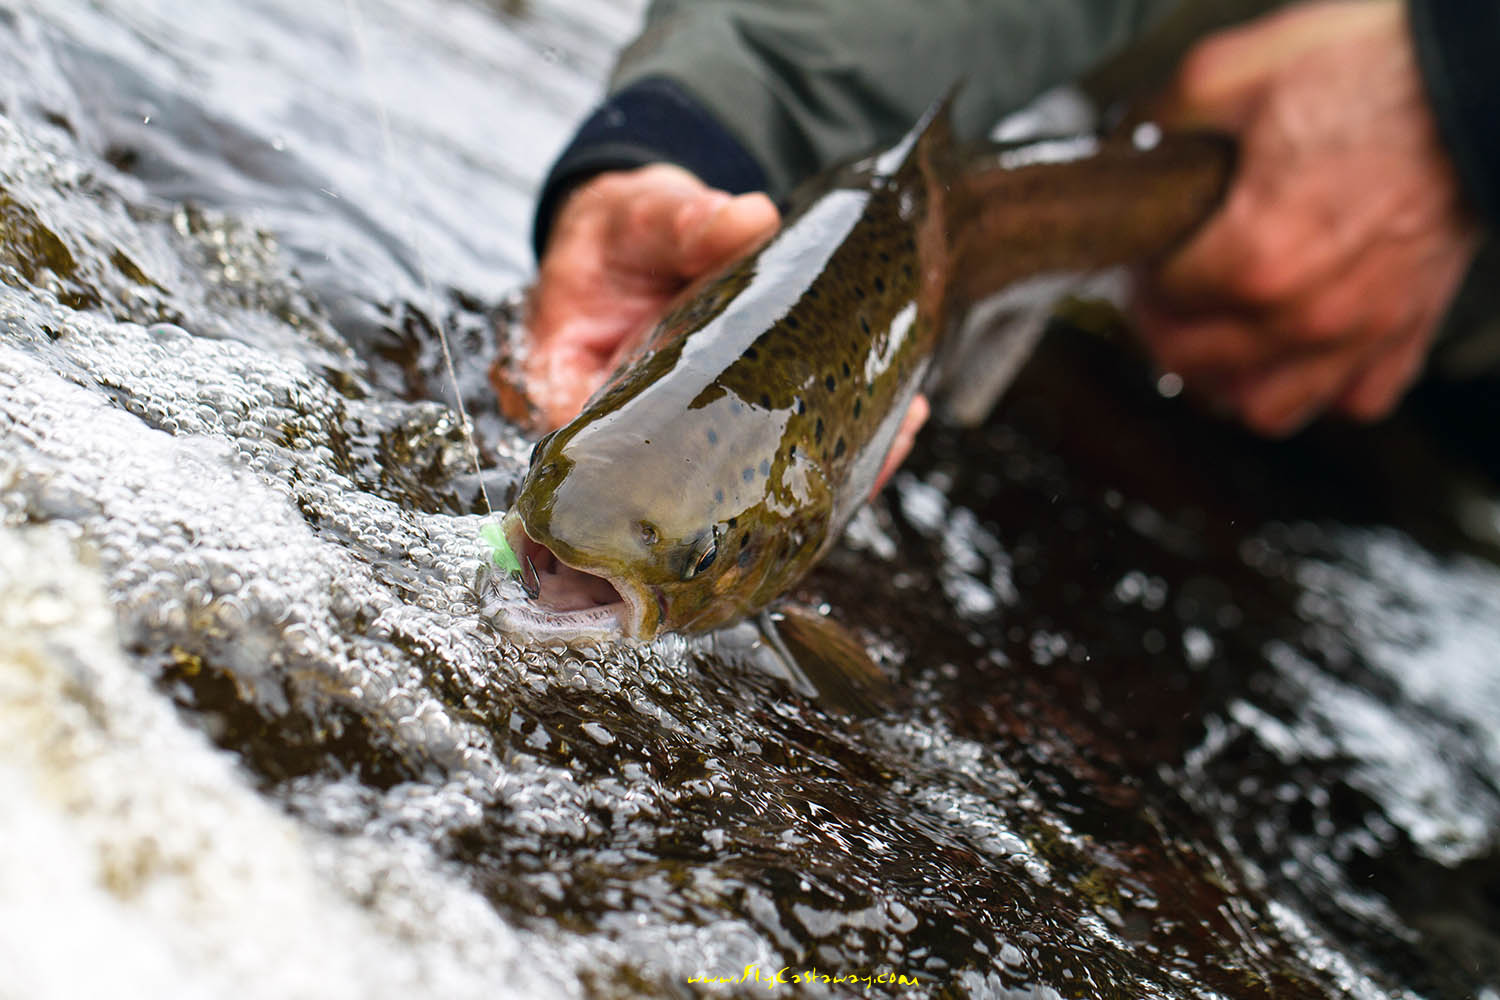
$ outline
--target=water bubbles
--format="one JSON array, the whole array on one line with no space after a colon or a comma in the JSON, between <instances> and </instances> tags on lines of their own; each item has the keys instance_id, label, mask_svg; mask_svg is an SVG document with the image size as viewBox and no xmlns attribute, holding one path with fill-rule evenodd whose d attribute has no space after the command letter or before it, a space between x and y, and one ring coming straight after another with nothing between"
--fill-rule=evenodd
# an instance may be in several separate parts
<instances>
[{"instance_id":1,"label":"water bubbles","mask_svg":"<svg viewBox=\"0 0 1500 1000\"><path fill-rule=\"evenodd\" d=\"M1162 578L1148 575L1140 571L1132 570L1125 574L1117 583L1114 589L1114 598L1123 605L1139 604L1146 611L1158 611L1165 605L1168 595L1167 583Z\"/></svg>"},{"instance_id":2,"label":"water bubbles","mask_svg":"<svg viewBox=\"0 0 1500 1000\"><path fill-rule=\"evenodd\" d=\"M1202 667L1212 660L1216 651L1216 645L1212 636L1206 630L1196 627L1189 627L1183 630L1182 641L1184 654L1189 664L1195 667Z\"/></svg>"},{"instance_id":3,"label":"water bubbles","mask_svg":"<svg viewBox=\"0 0 1500 1000\"><path fill-rule=\"evenodd\" d=\"M1162 128L1154 122L1142 122L1135 126L1131 133L1131 140L1136 149L1143 151L1148 151L1155 148L1162 141Z\"/></svg>"},{"instance_id":4,"label":"water bubbles","mask_svg":"<svg viewBox=\"0 0 1500 1000\"><path fill-rule=\"evenodd\" d=\"M607 746L615 742L615 737L603 726L597 723L590 722L584 724L580 727L584 734L602 746Z\"/></svg>"}]
</instances>

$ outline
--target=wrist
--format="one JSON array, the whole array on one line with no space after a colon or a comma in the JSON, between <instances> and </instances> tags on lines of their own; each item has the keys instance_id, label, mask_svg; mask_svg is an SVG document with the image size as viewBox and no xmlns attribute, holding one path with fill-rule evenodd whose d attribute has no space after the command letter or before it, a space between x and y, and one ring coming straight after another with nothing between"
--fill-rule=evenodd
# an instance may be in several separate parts
<instances>
[{"instance_id":1,"label":"wrist","mask_svg":"<svg viewBox=\"0 0 1500 1000\"><path fill-rule=\"evenodd\" d=\"M666 78L649 78L638 81L608 98L582 125L557 160L541 187L533 229L533 246L540 259L564 198L601 173L659 163L675 164L689 171L709 186L737 194L765 188L765 171L744 147L717 119L679 86Z\"/></svg>"}]
</instances>

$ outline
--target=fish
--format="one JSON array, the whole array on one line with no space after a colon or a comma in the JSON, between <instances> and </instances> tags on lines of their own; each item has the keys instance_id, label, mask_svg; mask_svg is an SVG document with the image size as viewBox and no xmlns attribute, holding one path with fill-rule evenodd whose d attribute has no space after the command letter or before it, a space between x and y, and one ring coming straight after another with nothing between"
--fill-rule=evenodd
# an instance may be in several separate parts
<instances>
[{"instance_id":1,"label":"fish","mask_svg":"<svg viewBox=\"0 0 1500 1000\"><path fill-rule=\"evenodd\" d=\"M873 487L910 404L923 387L946 331L969 304L1008 284L1046 270L1094 268L1159 255L1179 243L1218 203L1233 165L1232 145L1218 136L1102 141L1064 157L1037 146L965 151L952 136L946 100L928 112L895 146L831 172L803 189L778 233L761 248L689 288L572 421L540 439L500 529L530 600L525 631L565 641L711 631L756 615L788 591L830 550Z\"/></svg>"}]
</instances>

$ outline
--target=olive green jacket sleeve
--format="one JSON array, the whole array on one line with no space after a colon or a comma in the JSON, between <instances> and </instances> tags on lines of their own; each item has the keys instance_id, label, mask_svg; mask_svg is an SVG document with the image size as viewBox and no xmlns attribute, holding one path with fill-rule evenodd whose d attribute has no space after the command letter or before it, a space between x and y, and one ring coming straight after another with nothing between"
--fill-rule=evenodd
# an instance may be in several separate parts
<instances>
[{"instance_id":1,"label":"olive green jacket sleeve","mask_svg":"<svg viewBox=\"0 0 1500 1000\"><path fill-rule=\"evenodd\" d=\"M1264 12L1281 0L654 0L643 33L623 54L611 79L609 96L556 161L540 193L533 238L540 255L556 208L572 186L601 171L668 161L686 167L711 185L733 192L765 190L782 200L798 181L838 161L890 144L953 83L962 83L954 114L960 135L977 138L1002 116L1054 85L1083 77L1096 97L1128 96L1165 82L1190 42L1217 27ZM1498 182L1493 60L1484 61L1497 24L1492 5L1455 0L1407 0L1429 91L1475 202L1493 228ZM1457 375L1500 370L1500 327L1495 319L1500 256L1491 227L1489 246L1472 271L1432 359L1432 368Z\"/></svg>"},{"instance_id":2,"label":"olive green jacket sleeve","mask_svg":"<svg viewBox=\"0 0 1500 1000\"><path fill-rule=\"evenodd\" d=\"M608 100L587 120L554 165L539 198L534 237L539 253L560 199L577 183L601 171L666 161L685 166L713 186L734 192L765 190L780 201L801 180L826 166L891 143L955 83L962 83L954 113L960 134L977 138L1005 114L1049 87L1072 79L1129 40L1161 11L1182 0L690 0L654 0L639 38L625 50L612 77ZM1266 0L1186 0L1186 5L1215 9Z\"/></svg>"},{"instance_id":3,"label":"olive green jacket sleeve","mask_svg":"<svg viewBox=\"0 0 1500 1000\"><path fill-rule=\"evenodd\" d=\"M962 83L954 111L959 134L978 137L1004 115L1051 86L1074 79L1133 36L1169 0L803 0L655 0L644 33L623 53L611 82L612 93L653 77L673 80L714 115L764 169L767 191L779 199L799 180L831 164L894 142L952 84Z\"/></svg>"}]
</instances>

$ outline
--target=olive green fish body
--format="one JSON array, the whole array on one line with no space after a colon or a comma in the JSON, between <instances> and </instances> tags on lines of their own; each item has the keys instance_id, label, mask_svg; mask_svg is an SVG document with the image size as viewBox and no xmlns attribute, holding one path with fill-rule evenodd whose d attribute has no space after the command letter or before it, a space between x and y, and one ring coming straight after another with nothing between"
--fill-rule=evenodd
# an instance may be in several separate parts
<instances>
[{"instance_id":1,"label":"olive green fish body","mask_svg":"<svg viewBox=\"0 0 1500 1000\"><path fill-rule=\"evenodd\" d=\"M1041 271L1104 266L1165 252L1216 205L1232 165L1232 148L1217 138L1190 137L1153 146L1094 144L1073 162L1033 162L1046 148L1024 150L1021 161L957 169L944 104L890 151L830 175L763 248L701 284L679 301L626 364L571 423L541 440L504 526L528 589L548 612L532 626L563 638L620 633L648 639L664 630L703 631L759 611L796 582L834 542L872 487L931 359L948 311Z\"/></svg>"},{"instance_id":2,"label":"olive green fish body","mask_svg":"<svg viewBox=\"0 0 1500 1000\"><path fill-rule=\"evenodd\" d=\"M922 165L924 146L947 139L941 114L936 114L892 151L839 172L764 248L705 283L667 314L637 358L618 372L574 420L539 443L509 521L564 564L611 581L626 603L625 632L646 638L663 629L701 631L734 621L765 606L808 571L870 491L932 352L941 317L921 306L923 228L936 210L934 167Z\"/></svg>"}]
</instances>

